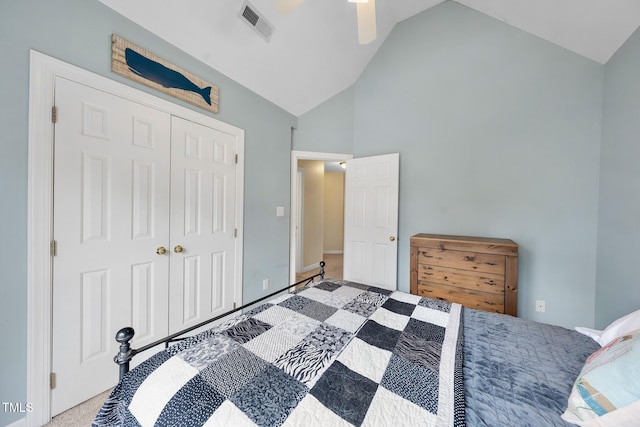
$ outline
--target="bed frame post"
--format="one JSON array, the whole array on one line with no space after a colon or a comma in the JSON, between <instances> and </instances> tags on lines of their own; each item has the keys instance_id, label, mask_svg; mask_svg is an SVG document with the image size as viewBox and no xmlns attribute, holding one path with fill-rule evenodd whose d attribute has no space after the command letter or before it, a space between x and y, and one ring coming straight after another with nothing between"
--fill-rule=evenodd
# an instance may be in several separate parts
<instances>
[{"instance_id":1,"label":"bed frame post","mask_svg":"<svg viewBox=\"0 0 640 427\"><path fill-rule=\"evenodd\" d=\"M114 358L114 362L119 365L119 378L122 379L129 370L130 362L133 357L134 353L131 348L130 342L135 333L134 329L130 327L125 327L118 331L115 338L120 344L120 349Z\"/></svg>"},{"instance_id":2,"label":"bed frame post","mask_svg":"<svg viewBox=\"0 0 640 427\"><path fill-rule=\"evenodd\" d=\"M325 273L324 266L325 268L326 263L324 261L320 261L319 266L320 264L320 269L319 273L321 277L321 279L324 279Z\"/></svg>"}]
</instances>

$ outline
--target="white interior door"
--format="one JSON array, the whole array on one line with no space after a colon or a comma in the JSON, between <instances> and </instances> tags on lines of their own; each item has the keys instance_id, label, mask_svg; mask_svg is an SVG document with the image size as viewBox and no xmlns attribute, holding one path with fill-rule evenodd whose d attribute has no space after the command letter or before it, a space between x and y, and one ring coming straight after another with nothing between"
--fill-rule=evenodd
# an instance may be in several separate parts
<instances>
[{"instance_id":1,"label":"white interior door","mask_svg":"<svg viewBox=\"0 0 640 427\"><path fill-rule=\"evenodd\" d=\"M170 118L168 114L62 78L56 78L55 97L59 118L55 126L54 207L54 238L56 242L56 254L53 258L53 305L52 371L56 374L56 383L51 395L52 416L115 385L118 374L112 358L118 350L114 335L123 326L132 325L136 332L133 345L137 347L167 336L168 275L169 257L156 254L156 248L167 245L169 224L169 184Z\"/></svg>"},{"instance_id":2,"label":"white interior door","mask_svg":"<svg viewBox=\"0 0 640 427\"><path fill-rule=\"evenodd\" d=\"M398 218L399 153L351 159L347 161L345 181L344 266L344 279L393 290L397 290L397 242Z\"/></svg>"},{"instance_id":3,"label":"white interior door","mask_svg":"<svg viewBox=\"0 0 640 427\"><path fill-rule=\"evenodd\" d=\"M171 245L170 328L171 334L231 309L233 305L235 276L235 255L237 240L235 236L236 176L236 160L237 146L236 136L176 117L172 117Z\"/></svg>"}]
</instances>

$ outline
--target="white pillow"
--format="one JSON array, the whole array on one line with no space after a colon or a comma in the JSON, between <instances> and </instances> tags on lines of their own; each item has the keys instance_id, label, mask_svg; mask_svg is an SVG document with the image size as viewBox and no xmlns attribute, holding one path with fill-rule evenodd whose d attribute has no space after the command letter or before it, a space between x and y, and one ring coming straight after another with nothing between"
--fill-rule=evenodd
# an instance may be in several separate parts
<instances>
[{"instance_id":1,"label":"white pillow","mask_svg":"<svg viewBox=\"0 0 640 427\"><path fill-rule=\"evenodd\" d=\"M624 335L615 339L589 356L575 382L568 400L567 408L561 417L566 421L585 427L599 426L624 427L636 427L640 425L640 353L640 329L632 333Z\"/></svg>"},{"instance_id":2,"label":"white pillow","mask_svg":"<svg viewBox=\"0 0 640 427\"><path fill-rule=\"evenodd\" d=\"M575 327L575 330L580 333L589 337L598 342L604 331L592 329L584 327Z\"/></svg>"},{"instance_id":3,"label":"white pillow","mask_svg":"<svg viewBox=\"0 0 640 427\"><path fill-rule=\"evenodd\" d=\"M580 424L585 427L610 427L637 426L640 412L640 401L636 402L606 414L600 417L591 419Z\"/></svg>"},{"instance_id":4,"label":"white pillow","mask_svg":"<svg viewBox=\"0 0 640 427\"><path fill-rule=\"evenodd\" d=\"M592 329L584 327L576 327L575 330L593 339L602 346L604 346L616 338L636 330L640 328L640 310L638 310L629 314L614 321L602 331Z\"/></svg>"}]
</instances>

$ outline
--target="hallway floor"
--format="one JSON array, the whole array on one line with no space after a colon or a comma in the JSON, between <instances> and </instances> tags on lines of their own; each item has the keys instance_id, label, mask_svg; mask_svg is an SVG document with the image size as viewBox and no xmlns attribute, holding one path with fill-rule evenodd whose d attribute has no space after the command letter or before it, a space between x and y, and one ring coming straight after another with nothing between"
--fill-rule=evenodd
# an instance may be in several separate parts
<instances>
[{"instance_id":1,"label":"hallway floor","mask_svg":"<svg viewBox=\"0 0 640 427\"><path fill-rule=\"evenodd\" d=\"M342 280L343 276L343 254L324 254L325 268L325 278L331 279ZM296 274L296 281L299 281L305 278L313 275L319 272L319 267L310 271L302 273Z\"/></svg>"}]
</instances>

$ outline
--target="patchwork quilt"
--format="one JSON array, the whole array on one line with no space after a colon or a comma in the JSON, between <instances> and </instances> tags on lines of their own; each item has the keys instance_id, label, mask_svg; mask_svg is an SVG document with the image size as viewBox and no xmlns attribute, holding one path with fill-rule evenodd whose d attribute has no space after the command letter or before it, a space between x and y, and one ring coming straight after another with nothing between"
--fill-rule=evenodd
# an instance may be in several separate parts
<instances>
[{"instance_id":1,"label":"patchwork quilt","mask_svg":"<svg viewBox=\"0 0 640 427\"><path fill-rule=\"evenodd\" d=\"M462 372L462 334L460 305L377 288L350 282L325 280L294 293L285 294L208 331L185 340L152 357L127 374L114 390L95 419L93 426L135 426L139 425L210 426L464 426L464 394Z\"/></svg>"}]
</instances>

